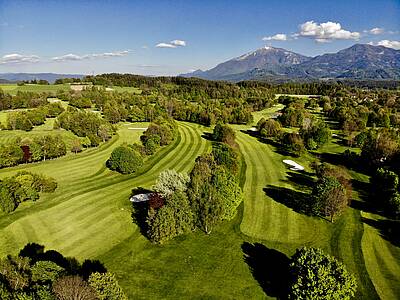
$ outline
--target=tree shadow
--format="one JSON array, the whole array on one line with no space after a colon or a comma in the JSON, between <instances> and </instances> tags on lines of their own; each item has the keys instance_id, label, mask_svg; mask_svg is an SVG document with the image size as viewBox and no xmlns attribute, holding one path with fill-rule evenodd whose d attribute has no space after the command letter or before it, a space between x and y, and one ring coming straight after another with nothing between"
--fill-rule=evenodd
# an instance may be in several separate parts
<instances>
[{"instance_id":1,"label":"tree shadow","mask_svg":"<svg viewBox=\"0 0 400 300\"><path fill-rule=\"evenodd\" d=\"M354 208L354 209L366 212L378 214L382 214L382 213L376 205L375 206L372 200L371 202L371 191L370 184L366 182L364 182L354 179L351 180L353 190L357 192L359 196L360 200L354 199L350 202L350 207Z\"/></svg>"},{"instance_id":2,"label":"tree shadow","mask_svg":"<svg viewBox=\"0 0 400 300\"><path fill-rule=\"evenodd\" d=\"M297 157L297 156L290 152L286 150L285 149L282 145L282 144L278 142L271 138L265 138L260 136L257 131L247 130L241 130L241 132L256 138L260 142L269 145L273 147L275 152L283 156L286 156Z\"/></svg>"},{"instance_id":3,"label":"tree shadow","mask_svg":"<svg viewBox=\"0 0 400 300\"><path fill-rule=\"evenodd\" d=\"M78 275L82 276L86 279L94 272L104 273L108 271L107 270L104 265L98 260L92 260L88 259L84 261L82 266L76 258L72 257L66 257L59 252L55 250L49 250L45 251L45 246L35 243L28 243L19 251L19 256L26 257L30 259L32 265L39 261L50 261L65 269L69 274Z\"/></svg>"},{"instance_id":4,"label":"tree shadow","mask_svg":"<svg viewBox=\"0 0 400 300\"><path fill-rule=\"evenodd\" d=\"M213 137L213 134L209 132L203 132L202 136L201 137L205 139L213 142L214 141L215 141Z\"/></svg>"},{"instance_id":5,"label":"tree shadow","mask_svg":"<svg viewBox=\"0 0 400 300\"><path fill-rule=\"evenodd\" d=\"M367 164L363 163L362 159L357 155L353 154L349 156L347 156L343 153L318 153L317 155L321 160L322 162L326 162L333 165L340 165L344 166L349 169L353 170L360 173L367 174L369 171Z\"/></svg>"},{"instance_id":6,"label":"tree shadow","mask_svg":"<svg viewBox=\"0 0 400 300\"><path fill-rule=\"evenodd\" d=\"M82 265L79 272L82 277L87 280L91 274L96 272L99 273L106 273L107 271L103 263L98 260L94 260L86 259L82 264Z\"/></svg>"},{"instance_id":7,"label":"tree shadow","mask_svg":"<svg viewBox=\"0 0 400 300\"><path fill-rule=\"evenodd\" d=\"M289 258L284 254L276 250L268 248L262 244L258 243L253 244L246 242L244 242L241 247L244 255L244 259L251 271L253 276L257 281L267 295L271 297L276 297L280 299L286 299L288 290L289 268Z\"/></svg>"},{"instance_id":8,"label":"tree shadow","mask_svg":"<svg viewBox=\"0 0 400 300\"><path fill-rule=\"evenodd\" d=\"M147 200L143 202L132 202L132 212L131 214L132 222L138 226L142 235L147 236L147 232L148 228L146 220L148 215L149 204ZM134 189L133 189L131 193L131 197L135 195L141 194L145 193L145 194L153 192L150 190L142 187L138 187Z\"/></svg>"},{"instance_id":9,"label":"tree shadow","mask_svg":"<svg viewBox=\"0 0 400 300\"><path fill-rule=\"evenodd\" d=\"M290 208L296 212L308 215L310 215L311 211L310 194L294 190L289 188L277 186L270 185L263 189L267 196L271 197L274 200Z\"/></svg>"},{"instance_id":10,"label":"tree shadow","mask_svg":"<svg viewBox=\"0 0 400 300\"><path fill-rule=\"evenodd\" d=\"M377 229L382 237L383 238L388 241L394 245L398 247L400 247L400 220L375 220L363 217L362 216L362 221L366 224L371 226Z\"/></svg>"},{"instance_id":11,"label":"tree shadow","mask_svg":"<svg viewBox=\"0 0 400 300\"><path fill-rule=\"evenodd\" d=\"M302 170L301 174L300 172L288 171L287 173L287 177L289 181L299 189L302 190L311 190L315 182L312 173L304 172Z\"/></svg>"}]
</instances>

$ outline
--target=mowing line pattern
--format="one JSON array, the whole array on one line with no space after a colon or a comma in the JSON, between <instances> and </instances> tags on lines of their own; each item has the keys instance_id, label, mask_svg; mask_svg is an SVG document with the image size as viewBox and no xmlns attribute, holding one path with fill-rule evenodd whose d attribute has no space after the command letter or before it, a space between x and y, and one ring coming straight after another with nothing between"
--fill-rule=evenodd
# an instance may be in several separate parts
<instances>
[{"instance_id":1,"label":"mowing line pattern","mask_svg":"<svg viewBox=\"0 0 400 300\"><path fill-rule=\"evenodd\" d=\"M139 174L127 175L121 175L104 168L104 163L114 147L125 141L134 142L128 132L122 132L110 142L111 146L107 144L102 148L75 156L71 156L30 166L31 171L42 172L60 179L58 192L47 195L37 203L25 208L20 213L18 208L15 214L4 216L0 219L0 244L5 245L0 251L0 255L14 253L28 242L37 242L58 250L64 254L81 258L96 257L107 251L134 234L138 229L132 222L130 214L130 205L128 200L132 189L140 186L149 188L154 184L160 172L166 169L175 169L182 172L189 172L193 165L196 157L210 148L209 142L202 138L203 127L193 124L179 122L179 136L177 140L148 159ZM9 175L22 167L19 167L0 172L1 176ZM139 138L140 132L135 138Z\"/></svg>"}]
</instances>

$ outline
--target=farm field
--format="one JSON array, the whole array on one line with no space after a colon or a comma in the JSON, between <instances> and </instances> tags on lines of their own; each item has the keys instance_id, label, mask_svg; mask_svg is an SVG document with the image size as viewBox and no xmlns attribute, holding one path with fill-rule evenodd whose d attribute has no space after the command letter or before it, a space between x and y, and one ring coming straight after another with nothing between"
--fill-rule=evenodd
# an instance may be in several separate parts
<instances>
[{"instance_id":1,"label":"farm field","mask_svg":"<svg viewBox=\"0 0 400 300\"><path fill-rule=\"evenodd\" d=\"M210 236L200 232L179 237L163 245L152 245L140 232L139 228L132 222L129 198L132 189L138 187L151 188L160 172L166 169L189 172L197 156L211 149L211 143L201 136L211 128L179 121L179 138L147 160L138 174L122 175L109 171L104 164L113 149L124 142L132 143L139 140L142 130L132 130L128 128L147 127L148 123L132 123L120 124L118 134L110 141L95 149L90 149L78 154L69 154L63 158L0 170L0 178L10 175L22 169L55 177L60 186L54 194L45 195L36 203L24 203L12 214L0 216L0 244L6 245L0 249L0 256L16 252L29 241L45 245L49 249L56 249L67 256L74 256L80 259L90 258L99 259L114 273L129 298L159 298L168 299L187 298L194 295L200 298L218 299L225 298L250 299L275 298L274 289L262 289L244 258L245 246L254 243L264 244L267 254L283 258L291 256L297 248L304 245L322 248L344 262L350 271L356 275L359 284L357 299L393 299L398 296L400 249L382 238L376 229L364 222L364 218L375 219L379 217L351 208L333 224L325 220L306 216L293 210L285 200L292 195L301 196L308 188L303 183L312 178L310 165L315 157L310 153L295 160L305 167L305 175L287 169L281 161L290 157L282 155L271 145L267 144L248 134L249 125L234 125L238 143L246 165L243 187L246 198L236 218L219 226ZM13 132L12 136L51 131L51 118L45 124L36 128L31 132ZM338 153L346 149L334 139L320 151ZM284 106L276 106L255 114L255 121L262 117L270 117ZM369 180L365 175L351 171L353 177L363 181ZM0 133L1 143L10 138L10 132L4 131ZM268 262L275 266L269 270L274 278L274 268L280 268L278 260ZM353 195L357 201L361 201L356 190ZM387 266L376 272L377 264ZM66 140L71 133L62 130Z\"/></svg>"},{"instance_id":2,"label":"farm field","mask_svg":"<svg viewBox=\"0 0 400 300\"><path fill-rule=\"evenodd\" d=\"M68 84L54 84L48 85L30 84L26 84L22 86L18 86L17 84L0 84L0 88L4 91L12 95L15 95L18 91L31 92L51 92L55 93L59 90L70 90L70 85Z\"/></svg>"},{"instance_id":3,"label":"farm field","mask_svg":"<svg viewBox=\"0 0 400 300\"><path fill-rule=\"evenodd\" d=\"M26 84L19 86L16 84L0 84L0 89L14 96L18 91L29 92L45 92L54 93L58 91L58 90L62 90L66 91L71 90L71 84L52 84L48 85L30 84ZM126 87L115 86L108 88L111 91L121 92L125 92L137 94L141 93L141 89L134 87ZM102 87L101 85L97 87Z\"/></svg>"}]
</instances>

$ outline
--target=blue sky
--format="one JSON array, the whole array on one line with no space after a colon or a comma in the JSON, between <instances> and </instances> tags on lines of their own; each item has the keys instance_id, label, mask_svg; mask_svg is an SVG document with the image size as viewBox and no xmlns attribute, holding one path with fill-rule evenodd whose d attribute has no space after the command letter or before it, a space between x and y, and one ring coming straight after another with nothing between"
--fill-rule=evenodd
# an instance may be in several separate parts
<instances>
[{"instance_id":1,"label":"blue sky","mask_svg":"<svg viewBox=\"0 0 400 300\"><path fill-rule=\"evenodd\" d=\"M90 73L121 72L151 75L173 75L199 68L208 69L219 63L266 45L280 47L306 55L313 56L328 52L334 52L357 43L373 43L400 49L400 0L354 1L305 1L232 1L189 1L46 1L12 1L0 0L0 72L29 72Z\"/></svg>"}]
</instances>

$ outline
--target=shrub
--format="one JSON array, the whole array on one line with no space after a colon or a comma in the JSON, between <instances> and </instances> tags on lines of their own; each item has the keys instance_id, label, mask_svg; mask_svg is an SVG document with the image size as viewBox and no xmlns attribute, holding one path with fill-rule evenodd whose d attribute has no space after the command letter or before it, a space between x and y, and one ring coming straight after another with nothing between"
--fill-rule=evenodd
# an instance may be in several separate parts
<instances>
[{"instance_id":1,"label":"shrub","mask_svg":"<svg viewBox=\"0 0 400 300\"><path fill-rule=\"evenodd\" d=\"M235 146L236 145L235 138L236 137L235 132L232 128L225 124L218 123L215 127L214 127L212 136L214 141L221 142L225 143L231 146Z\"/></svg>"},{"instance_id":2,"label":"shrub","mask_svg":"<svg viewBox=\"0 0 400 300\"><path fill-rule=\"evenodd\" d=\"M300 156L305 150L305 148L304 143L300 135L296 133L285 133L282 137L281 142L282 144L284 149L290 153L295 154L293 155Z\"/></svg>"},{"instance_id":3,"label":"shrub","mask_svg":"<svg viewBox=\"0 0 400 300\"><path fill-rule=\"evenodd\" d=\"M118 171L123 174L130 174L136 172L143 164L143 159L140 153L135 150L131 147L125 144L114 149L108 161L107 162L107 166L112 170Z\"/></svg>"},{"instance_id":4,"label":"shrub","mask_svg":"<svg viewBox=\"0 0 400 300\"><path fill-rule=\"evenodd\" d=\"M90 286L94 289L97 295L100 300L128 300L118 283L114 275L110 273L102 273L96 272L91 274L88 281Z\"/></svg>"},{"instance_id":5,"label":"shrub","mask_svg":"<svg viewBox=\"0 0 400 300\"><path fill-rule=\"evenodd\" d=\"M357 284L354 276L347 271L344 265L331 256L324 254L321 249L311 248L302 248L297 250L291 259L289 268L291 277L289 291L289 299L351 299L355 294L357 288Z\"/></svg>"}]
</instances>

